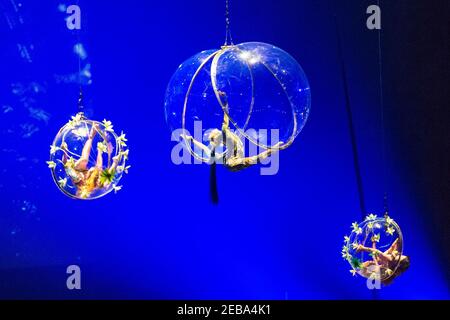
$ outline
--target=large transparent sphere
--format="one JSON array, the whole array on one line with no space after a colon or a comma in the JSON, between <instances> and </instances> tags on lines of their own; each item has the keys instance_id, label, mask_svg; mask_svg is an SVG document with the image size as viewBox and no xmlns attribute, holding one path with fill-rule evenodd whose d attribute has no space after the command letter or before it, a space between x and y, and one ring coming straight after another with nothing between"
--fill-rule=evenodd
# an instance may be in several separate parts
<instances>
[{"instance_id":1,"label":"large transparent sphere","mask_svg":"<svg viewBox=\"0 0 450 320\"><path fill-rule=\"evenodd\" d=\"M394 220L388 217L377 217L374 215L370 215L361 223L353 222L351 235L345 238L345 244L342 251L343 258L349 262L352 269L352 273L383 282L387 282L390 278L394 278L402 271L409 267L409 258L403 255L403 237L399 226Z\"/></svg>"},{"instance_id":2,"label":"large transparent sphere","mask_svg":"<svg viewBox=\"0 0 450 320\"><path fill-rule=\"evenodd\" d=\"M237 133L260 147L269 148L282 141L278 148L282 149L290 145L305 125L310 109L311 98L309 85L305 74L299 64L286 52L272 45L255 42L223 47L219 50L204 51L192 57L179 66L168 86L165 98L165 109L166 119L172 131L184 129L197 140L206 139L205 134L212 129L220 129L226 114ZM274 135L269 134L275 128Z\"/></svg>"},{"instance_id":3,"label":"large transparent sphere","mask_svg":"<svg viewBox=\"0 0 450 320\"><path fill-rule=\"evenodd\" d=\"M49 166L52 172L53 178L59 189L67 196L78 199L95 199L103 196L114 190L120 190L119 182L124 172L128 170L126 163L128 152L125 141L127 141L124 134L118 136L112 129L111 123L105 120L100 122L87 119L79 114L61 128L51 145Z\"/></svg>"}]
</instances>

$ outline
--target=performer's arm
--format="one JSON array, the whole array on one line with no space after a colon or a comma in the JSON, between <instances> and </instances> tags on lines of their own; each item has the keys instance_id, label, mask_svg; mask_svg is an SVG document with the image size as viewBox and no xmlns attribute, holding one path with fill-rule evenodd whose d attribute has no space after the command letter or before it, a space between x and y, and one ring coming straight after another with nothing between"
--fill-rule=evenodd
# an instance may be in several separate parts
<instances>
[{"instance_id":1,"label":"performer's arm","mask_svg":"<svg viewBox=\"0 0 450 320\"><path fill-rule=\"evenodd\" d=\"M362 245L359 245L357 249L356 250L357 252L361 252L362 251L371 253L376 257L384 260L391 261L392 259L392 257L391 256L386 254L375 248L369 248Z\"/></svg>"},{"instance_id":2,"label":"performer's arm","mask_svg":"<svg viewBox=\"0 0 450 320\"><path fill-rule=\"evenodd\" d=\"M193 138L193 137L189 135L181 134L181 138L187 143L192 142L193 144L199 148L209 157L211 156L211 151L207 146Z\"/></svg>"}]
</instances>

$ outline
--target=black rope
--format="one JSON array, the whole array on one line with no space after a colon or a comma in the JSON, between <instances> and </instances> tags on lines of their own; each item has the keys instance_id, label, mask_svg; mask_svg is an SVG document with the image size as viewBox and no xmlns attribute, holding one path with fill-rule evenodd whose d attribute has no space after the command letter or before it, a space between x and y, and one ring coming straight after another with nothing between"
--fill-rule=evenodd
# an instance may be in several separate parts
<instances>
[{"instance_id":1,"label":"black rope","mask_svg":"<svg viewBox=\"0 0 450 320\"><path fill-rule=\"evenodd\" d=\"M356 179L358 191L359 202L362 220L364 220L367 214L361 172L358 151L352 111L350 101L348 84L346 70L345 62L343 57L342 46L342 42L340 34L339 27L337 19L337 15L334 15L335 23L337 40L338 50L338 55L340 62L342 79L345 98L345 104L348 121L348 127L351 140L354 168Z\"/></svg>"},{"instance_id":2,"label":"black rope","mask_svg":"<svg viewBox=\"0 0 450 320\"><path fill-rule=\"evenodd\" d=\"M379 100L381 123L382 133L382 154L383 176L383 183L384 189L383 202L384 210L386 217L389 213L388 198L387 186L388 184L387 180L388 180L386 153L385 123L384 108L384 96L383 81L382 50L382 30L381 25L378 34L378 55L379 77ZM380 0L377 0L377 4L380 9Z\"/></svg>"}]
</instances>

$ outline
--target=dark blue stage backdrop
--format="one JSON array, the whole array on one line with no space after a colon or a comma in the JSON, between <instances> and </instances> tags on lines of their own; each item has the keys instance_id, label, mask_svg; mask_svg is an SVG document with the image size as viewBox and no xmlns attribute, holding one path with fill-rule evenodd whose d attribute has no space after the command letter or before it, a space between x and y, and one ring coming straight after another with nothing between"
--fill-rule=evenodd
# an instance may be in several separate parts
<instances>
[{"instance_id":1,"label":"dark blue stage backdrop","mask_svg":"<svg viewBox=\"0 0 450 320\"><path fill-rule=\"evenodd\" d=\"M64 196L54 184L47 164L49 147L60 127L76 112L78 63L74 48L78 37L65 26L67 1L0 0L0 15L0 298L110 298L203 299L370 299L372 295L362 278L352 276L340 253L344 235L349 233L351 223L360 219L360 215L337 51L333 8L330 1L288 1L252 0L231 2L231 25L234 42L259 41L273 44L288 52L299 61L308 77L312 94L312 110L306 126L293 145L280 154L280 170L276 176L260 176L257 166L235 174L218 167L219 206L212 205L209 196L209 167L205 165L173 165L170 155L173 144L165 121L163 103L166 86L179 64L197 52L221 47L224 40L224 2L218 0L172 1L81 1L83 58L82 65L87 114L98 120L111 119L115 129L126 131L129 142L131 170L122 180L123 190L95 201L75 201ZM373 1L338 1L337 11L342 34L368 210L379 214L383 212L383 168L381 156L381 123L379 107L377 33L366 28L366 9ZM449 293L442 264L432 236L426 227L427 217L422 200L406 182L415 173L403 170L406 160L398 152L388 129L388 181L391 214L401 225L405 239L405 249L411 260L411 269L379 293L379 299L449 299ZM66 289L66 268L74 263L82 269L82 291Z\"/></svg>"}]
</instances>

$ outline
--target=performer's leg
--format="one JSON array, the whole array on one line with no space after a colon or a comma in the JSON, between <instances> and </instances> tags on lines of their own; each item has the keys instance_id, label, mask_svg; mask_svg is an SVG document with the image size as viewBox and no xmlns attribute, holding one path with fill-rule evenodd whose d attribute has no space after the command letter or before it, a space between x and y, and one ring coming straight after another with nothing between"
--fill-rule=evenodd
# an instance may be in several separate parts
<instances>
[{"instance_id":1,"label":"performer's leg","mask_svg":"<svg viewBox=\"0 0 450 320\"><path fill-rule=\"evenodd\" d=\"M99 148L97 151L96 168L100 169L101 171L103 168L103 153Z\"/></svg>"},{"instance_id":2,"label":"performer's leg","mask_svg":"<svg viewBox=\"0 0 450 320\"><path fill-rule=\"evenodd\" d=\"M279 142L271 148L261 153L257 156L257 161L263 160L269 157L273 152L277 152L279 147L279 146L283 144L283 142L279 141L281 142Z\"/></svg>"},{"instance_id":3,"label":"performer's leg","mask_svg":"<svg viewBox=\"0 0 450 320\"><path fill-rule=\"evenodd\" d=\"M93 140L97 132L97 126L94 124L91 128L88 139L85 144L83 148L81 158L77 161L75 165L75 169L80 170L87 170L87 166L89 159L90 154L92 147Z\"/></svg>"},{"instance_id":4,"label":"performer's leg","mask_svg":"<svg viewBox=\"0 0 450 320\"><path fill-rule=\"evenodd\" d=\"M377 261L384 263L386 263L392 261L392 257L391 256L386 254L375 248L369 248L362 245L359 245L357 249L356 248L356 252L366 252L370 253L374 255L374 260L376 257Z\"/></svg>"},{"instance_id":5,"label":"performer's leg","mask_svg":"<svg viewBox=\"0 0 450 320\"><path fill-rule=\"evenodd\" d=\"M385 254L393 254L391 253L398 250L398 245L399 239L397 238L392 244L389 249L385 251Z\"/></svg>"}]
</instances>

